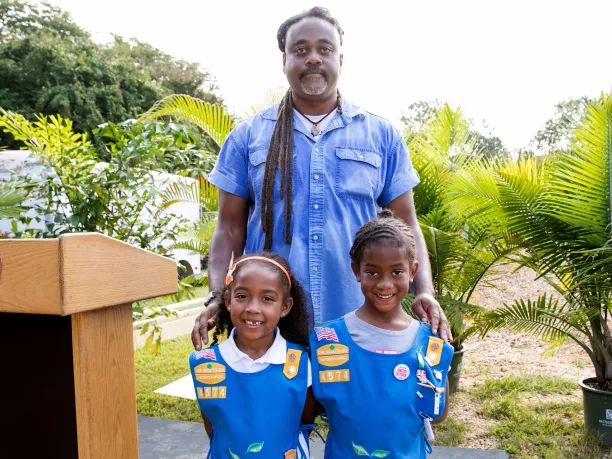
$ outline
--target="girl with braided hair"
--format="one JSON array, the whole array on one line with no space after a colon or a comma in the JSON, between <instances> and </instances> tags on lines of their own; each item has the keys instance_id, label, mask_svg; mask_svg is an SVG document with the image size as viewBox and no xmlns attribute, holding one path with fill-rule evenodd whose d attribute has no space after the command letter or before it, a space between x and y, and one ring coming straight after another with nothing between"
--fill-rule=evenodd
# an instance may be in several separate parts
<instances>
[{"instance_id":1,"label":"girl with braided hair","mask_svg":"<svg viewBox=\"0 0 612 459\"><path fill-rule=\"evenodd\" d=\"M197 399L208 436L211 440L208 457L235 459L259 452L261 457L274 458L306 459L309 455L307 430L314 417L314 401L311 389L311 369L308 354L305 349L308 339L308 316L304 292L285 259L273 253L263 252L232 260L226 276L222 305L219 309L213 347L190 354L189 361ZM227 333L229 338L218 345L219 338Z\"/></svg>"},{"instance_id":2,"label":"girl with braided hair","mask_svg":"<svg viewBox=\"0 0 612 459\"><path fill-rule=\"evenodd\" d=\"M445 418L447 411L446 395L447 389L446 378L453 352L452 346L432 333L430 325L419 322L406 313L401 304L418 269L414 237L410 228L388 210L384 210L358 230L350 252L352 270L366 300L357 310L314 329L310 336L310 341L314 396L326 410L329 426L325 457L345 458L363 455L371 457L399 457L422 458L432 450L428 440L433 438L431 421L439 422Z\"/></svg>"}]
</instances>

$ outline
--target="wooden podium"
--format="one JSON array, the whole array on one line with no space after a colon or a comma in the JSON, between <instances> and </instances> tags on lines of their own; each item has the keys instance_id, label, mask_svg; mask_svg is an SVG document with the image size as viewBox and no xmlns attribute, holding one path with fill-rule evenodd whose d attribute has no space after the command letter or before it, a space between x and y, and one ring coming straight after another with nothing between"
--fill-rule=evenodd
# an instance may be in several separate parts
<instances>
[{"instance_id":1,"label":"wooden podium","mask_svg":"<svg viewBox=\"0 0 612 459\"><path fill-rule=\"evenodd\" d=\"M174 261L98 234L70 234L51 240L0 240L0 401L0 456L8 458L38 458L85 459L138 458L138 442L131 302L173 293L177 290L177 269Z\"/></svg>"}]
</instances>

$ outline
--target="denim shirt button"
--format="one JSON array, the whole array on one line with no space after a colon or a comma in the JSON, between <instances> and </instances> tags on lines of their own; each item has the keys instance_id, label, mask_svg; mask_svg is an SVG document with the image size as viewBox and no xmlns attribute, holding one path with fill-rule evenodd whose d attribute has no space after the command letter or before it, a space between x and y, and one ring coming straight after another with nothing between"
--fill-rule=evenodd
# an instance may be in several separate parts
<instances>
[{"instance_id":1,"label":"denim shirt button","mask_svg":"<svg viewBox=\"0 0 612 459\"><path fill-rule=\"evenodd\" d=\"M315 266L313 269L314 272L317 272L318 270L319 269Z\"/></svg>"},{"instance_id":2,"label":"denim shirt button","mask_svg":"<svg viewBox=\"0 0 612 459\"><path fill-rule=\"evenodd\" d=\"M313 206L315 210L318 209L319 205L318 207L318 204L316 204Z\"/></svg>"},{"instance_id":3,"label":"denim shirt button","mask_svg":"<svg viewBox=\"0 0 612 459\"><path fill-rule=\"evenodd\" d=\"M315 180L318 180L319 179L319 175L317 174L315 174L314 177Z\"/></svg>"},{"instance_id":4,"label":"denim shirt button","mask_svg":"<svg viewBox=\"0 0 612 459\"><path fill-rule=\"evenodd\" d=\"M316 241L320 238L316 235L314 237L313 235L313 240Z\"/></svg>"}]
</instances>

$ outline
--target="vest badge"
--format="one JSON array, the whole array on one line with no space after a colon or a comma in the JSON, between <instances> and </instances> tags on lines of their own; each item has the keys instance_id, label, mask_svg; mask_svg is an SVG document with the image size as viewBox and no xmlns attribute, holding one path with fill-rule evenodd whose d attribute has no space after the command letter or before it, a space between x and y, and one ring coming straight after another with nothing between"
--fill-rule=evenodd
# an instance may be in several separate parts
<instances>
[{"instance_id":1,"label":"vest badge","mask_svg":"<svg viewBox=\"0 0 612 459\"><path fill-rule=\"evenodd\" d=\"M283 374L288 378L286 379L291 379L297 376L299 367L300 360L302 352L301 350L291 349L287 349L286 360L283 370Z\"/></svg>"},{"instance_id":2,"label":"vest badge","mask_svg":"<svg viewBox=\"0 0 612 459\"><path fill-rule=\"evenodd\" d=\"M328 344L317 349L316 353L318 363L324 366L333 367L339 366L349 361L349 349L347 346L340 344Z\"/></svg>"},{"instance_id":3,"label":"vest badge","mask_svg":"<svg viewBox=\"0 0 612 459\"><path fill-rule=\"evenodd\" d=\"M426 359L430 366L435 366L440 363L441 356L443 348L444 340L430 335L425 359Z\"/></svg>"},{"instance_id":4,"label":"vest badge","mask_svg":"<svg viewBox=\"0 0 612 459\"><path fill-rule=\"evenodd\" d=\"M225 380L226 376L226 366L218 363L202 363L194 368L195 379L199 382L205 384L216 384L221 382Z\"/></svg>"},{"instance_id":5,"label":"vest badge","mask_svg":"<svg viewBox=\"0 0 612 459\"><path fill-rule=\"evenodd\" d=\"M296 449L292 449L287 451L284 453L284 459L296 459L297 455L297 453Z\"/></svg>"}]
</instances>

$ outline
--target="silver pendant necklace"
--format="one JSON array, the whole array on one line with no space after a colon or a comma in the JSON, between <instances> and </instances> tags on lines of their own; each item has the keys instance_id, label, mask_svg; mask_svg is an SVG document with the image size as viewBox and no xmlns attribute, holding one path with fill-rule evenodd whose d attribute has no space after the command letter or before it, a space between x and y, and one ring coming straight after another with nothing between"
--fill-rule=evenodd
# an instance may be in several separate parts
<instances>
[{"instance_id":1,"label":"silver pendant necklace","mask_svg":"<svg viewBox=\"0 0 612 459\"><path fill-rule=\"evenodd\" d=\"M296 111L312 124L311 131L311 135L315 136L319 135L321 131L318 125L320 123L332 113L336 110L335 109L330 112L327 114L322 118L316 122L315 122L296 108L294 107Z\"/></svg>"}]
</instances>

